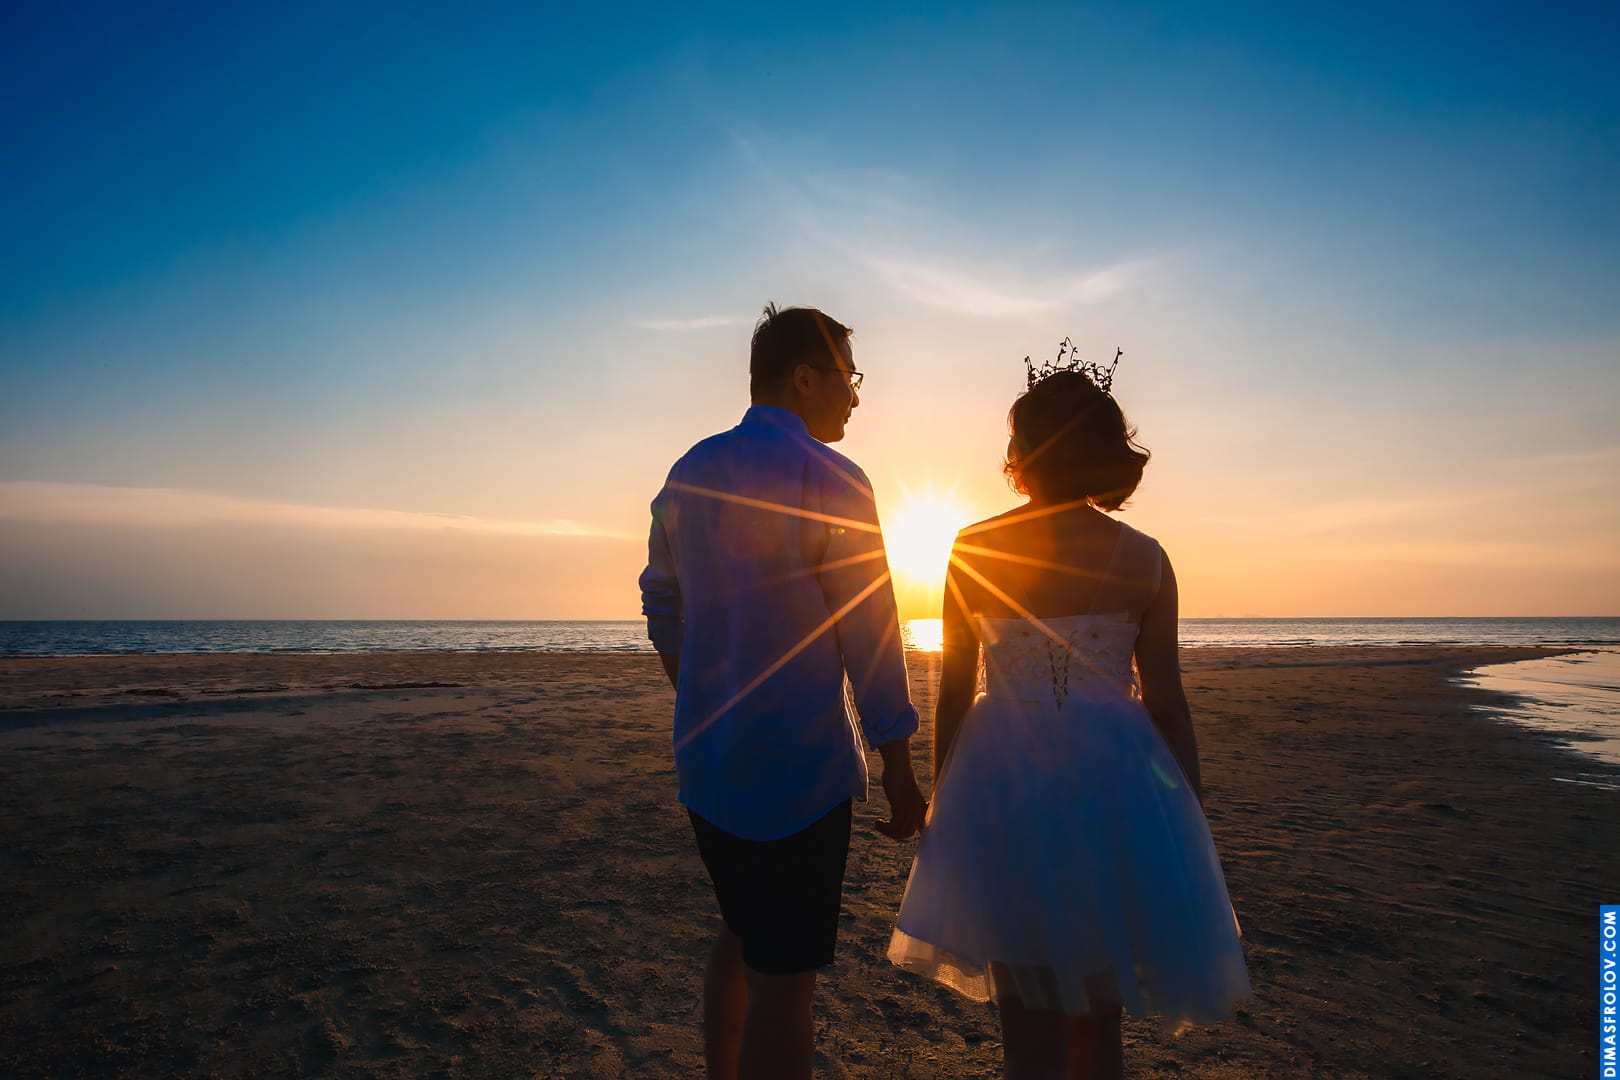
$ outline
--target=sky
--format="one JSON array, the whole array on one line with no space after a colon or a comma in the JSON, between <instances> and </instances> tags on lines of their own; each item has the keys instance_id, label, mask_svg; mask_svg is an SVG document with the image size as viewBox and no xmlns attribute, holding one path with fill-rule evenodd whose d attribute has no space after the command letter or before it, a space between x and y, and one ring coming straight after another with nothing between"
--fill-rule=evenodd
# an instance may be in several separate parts
<instances>
[{"instance_id":1,"label":"sky","mask_svg":"<svg viewBox=\"0 0 1620 1080\"><path fill-rule=\"evenodd\" d=\"M1024 356L1049 357L1065 335L1096 360L1125 349L1114 391L1154 458L1123 519L1161 539L1179 573L1183 616L1620 615L1620 79L1620 10L1613 5L1172 6L857 5L756 11L670 6L155 5L7 5L0 32L0 618L636 618L650 502L675 458L747 408L747 338L764 302L819 306L850 326L863 399L840 447L869 473L890 533L903 616L936 615L943 545L955 527L1017 505L1000 472L1008 408L1025 381Z\"/></svg>"}]
</instances>

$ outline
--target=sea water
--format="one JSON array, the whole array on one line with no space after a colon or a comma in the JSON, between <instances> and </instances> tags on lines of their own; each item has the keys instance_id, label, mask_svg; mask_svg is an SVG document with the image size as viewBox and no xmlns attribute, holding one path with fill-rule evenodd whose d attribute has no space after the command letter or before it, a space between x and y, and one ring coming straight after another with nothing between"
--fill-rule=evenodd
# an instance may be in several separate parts
<instances>
[{"instance_id":1,"label":"sea water","mask_svg":"<svg viewBox=\"0 0 1620 1080\"><path fill-rule=\"evenodd\" d=\"M124 655L190 653L473 651L651 652L643 621L448 621L293 620L63 621L0 621L0 656ZM1620 645L1620 618L1322 618L1318 619L1182 619L1180 626L1182 647L1258 647L1442 645L1563 646ZM941 646L940 619L916 619L903 624L903 639L908 649L937 652Z\"/></svg>"},{"instance_id":2,"label":"sea water","mask_svg":"<svg viewBox=\"0 0 1620 1080\"><path fill-rule=\"evenodd\" d=\"M1512 703L1491 710L1512 721L1552 735L1572 749L1589 758L1620 766L1620 649L1609 648L1483 667L1463 679L1464 684L1511 695ZM1606 771L1558 778L1567 782L1595 784L1606 787L1620 787L1612 773Z\"/></svg>"}]
</instances>

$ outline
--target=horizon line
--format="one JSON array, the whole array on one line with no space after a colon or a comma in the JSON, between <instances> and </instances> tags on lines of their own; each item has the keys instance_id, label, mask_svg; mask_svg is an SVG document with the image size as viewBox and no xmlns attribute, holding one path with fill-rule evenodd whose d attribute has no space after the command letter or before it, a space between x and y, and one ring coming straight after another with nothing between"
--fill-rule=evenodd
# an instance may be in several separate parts
<instances>
[{"instance_id":1,"label":"horizon line","mask_svg":"<svg viewBox=\"0 0 1620 1080\"><path fill-rule=\"evenodd\" d=\"M0 616L0 623L93 622L294 622L507 623L612 623L639 624L646 620L642 617L536 617L528 618L494 617L256 616L64 616L30 617ZM1612 614L1546 614L1480 615L1458 614L1436 615L1216 615L1182 616L1179 622L1238 621L1248 622L1333 621L1435 621L1458 620L1546 620L1563 619L1620 620L1620 613ZM898 620L903 624L918 621L939 621L938 617L920 616Z\"/></svg>"}]
</instances>

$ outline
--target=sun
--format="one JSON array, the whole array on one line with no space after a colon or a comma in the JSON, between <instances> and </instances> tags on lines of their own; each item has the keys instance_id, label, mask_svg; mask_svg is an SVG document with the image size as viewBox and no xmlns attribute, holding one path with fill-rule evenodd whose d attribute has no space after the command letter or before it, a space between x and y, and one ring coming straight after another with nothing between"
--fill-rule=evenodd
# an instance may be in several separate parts
<instances>
[{"instance_id":1,"label":"sun","mask_svg":"<svg viewBox=\"0 0 1620 1080\"><path fill-rule=\"evenodd\" d=\"M942 588L952 545L956 535L970 520L969 513L950 494L927 493L906 493L899 504L883 516L883 533L889 564L896 578L930 590Z\"/></svg>"}]
</instances>

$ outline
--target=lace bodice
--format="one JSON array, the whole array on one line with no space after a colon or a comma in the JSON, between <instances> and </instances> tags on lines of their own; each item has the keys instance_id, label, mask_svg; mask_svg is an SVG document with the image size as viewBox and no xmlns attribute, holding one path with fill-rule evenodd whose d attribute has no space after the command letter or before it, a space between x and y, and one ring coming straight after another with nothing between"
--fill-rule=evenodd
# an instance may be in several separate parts
<instances>
[{"instance_id":1,"label":"lace bodice","mask_svg":"<svg viewBox=\"0 0 1620 1080\"><path fill-rule=\"evenodd\" d=\"M1060 706L1068 696L1138 695L1132 660L1139 627L1127 613L1097 615L1078 615L1041 619L1040 625L1023 618L979 618L986 690L991 697Z\"/></svg>"}]
</instances>

